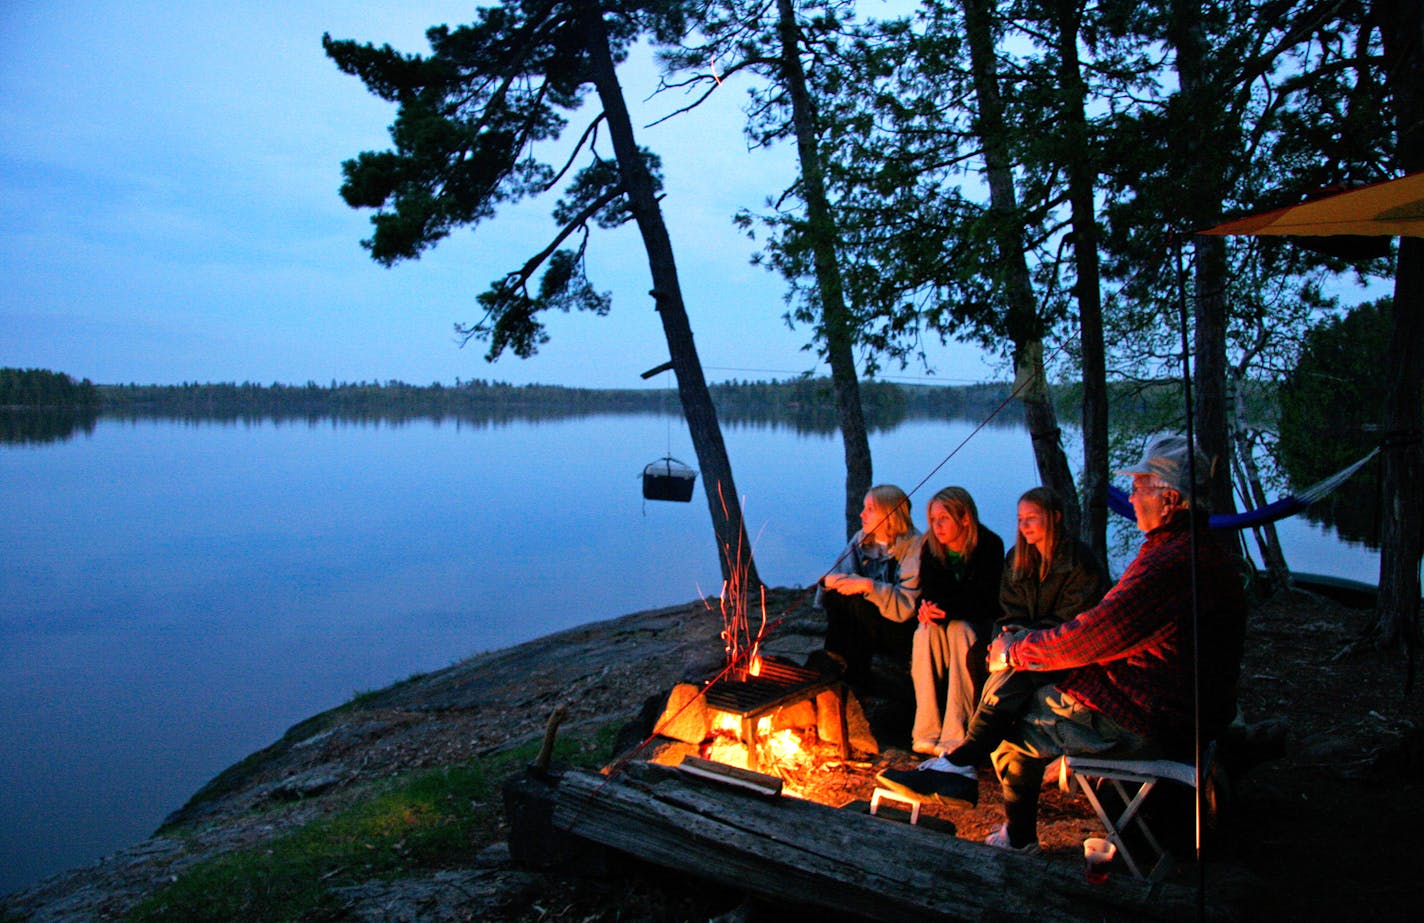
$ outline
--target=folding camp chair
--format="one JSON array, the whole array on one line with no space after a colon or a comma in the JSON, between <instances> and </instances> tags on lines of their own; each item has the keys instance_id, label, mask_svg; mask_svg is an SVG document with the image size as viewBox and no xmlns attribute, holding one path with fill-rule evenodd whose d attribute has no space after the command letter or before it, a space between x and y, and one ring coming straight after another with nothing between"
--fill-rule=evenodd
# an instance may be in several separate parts
<instances>
[{"instance_id":1,"label":"folding camp chair","mask_svg":"<svg viewBox=\"0 0 1424 923\"><path fill-rule=\"evenodd\" d=\"M1107 838L1116 845L1119 854L1132 874L1139 879L1159 880L1171 870L1171 856L1152 832L1141 810L1147 798L1160 782L1171 781L1196 789L1196 768L1193 764L1167 760L1125 760L1101 759L1090 756L1064 756L1060 770L1060 787L1065 791L1071 791L1070 775L1076 778L1082 791L1106 829ZM1114 818L1106 809L1094 784L1096 780L1110 781L1125 807ZM1126 838L1129 831L1135 831L1153 854L1151 868L1145 871L1141 860L1148 857L1133 855ZM1208 746L1202 765L1202 779L1208 778L1215 744Z\"/></svg>"}]
</instances>

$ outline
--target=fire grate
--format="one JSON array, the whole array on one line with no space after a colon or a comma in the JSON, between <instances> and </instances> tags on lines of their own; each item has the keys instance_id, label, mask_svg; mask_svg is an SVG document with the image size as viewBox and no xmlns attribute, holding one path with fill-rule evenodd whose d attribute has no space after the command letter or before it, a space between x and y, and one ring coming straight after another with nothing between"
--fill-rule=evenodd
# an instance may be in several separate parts
<instances>
[{"instance_id":1,"label":"fire grate","mask_svg":"<svg viewBox=\"0 0 1424 923\"><path fill-rule=\"evenodd\" d=\"M825 690L834 692L837 700L840 737L839 746L842 759L849 756L846 714L845 686L838 678L828 677L814 670L763 657L758 675L741 680L724 680L713 685L706 693L706 703L710 708L742 717L742 738L748 749L748 768L757 772L758 756L755 728L758 719L784 706L812 699Z\"/></svg>"}]
</instances>

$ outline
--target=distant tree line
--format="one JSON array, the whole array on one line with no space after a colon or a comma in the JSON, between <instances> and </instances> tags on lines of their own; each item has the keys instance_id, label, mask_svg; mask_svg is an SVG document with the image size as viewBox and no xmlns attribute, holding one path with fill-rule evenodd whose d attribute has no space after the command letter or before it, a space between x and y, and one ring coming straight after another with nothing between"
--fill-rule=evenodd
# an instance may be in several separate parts
<instances>
[{"instance_id":1,"label":"distant tree line","mask_svg":"<svg viewBox=\"0 0 1424 923\"><path fill-rule=\"evenodd\" d=\"M5 367L0 369L0 408L46 409L81 408L95 408L100 402L95 385L87 378L77 382L68 374L40 369L22 369Z\"/></svg>"},{"instance_id":2,"label":"distant tree line","mask_svg":"<svg viewBox=\"0 0 1424 923\"><path fill-rule=\"evenodd\" d=\"M292 385L244 383L157 385L99 385L97 389L103 414L128 418L155 417L222 420L338 418L359 421L391 421L423 417L448 417L485 421L564 418L609 413L680 413L680 405L672 390L590 389L543 385L518 385L480 380L422 386L399 381ZM836 410L830 382L824 378L800 378L784 381L730 382L709 386L719 415L724 421L786 424L806 432L830 432L836 428ZM867 418L874 429L892 428L908 417L985 419L999 409L998 417L1007 423L1022 422L1022 411L1012 404L1000 410L1010 389L1004 383L961 386L906 386L872 380L862 388Z\"/></svg>"},{"instance_id":3,"label":"distant tree line","mask_svg":"<svg viewBox=\"0 0 1424 923\"><path fill-rule=\"evenodd\" d=\"M68 374L47 370L0 367L0 444L45 444L70 438L78 431L91 432L95 424L101 399L95 385L87 378L77 382Z\"/></svg>"},{"instance_id":4,"label":"distant tree line","mask_svg":"<svg viewBox=\"0 0 1424 923\"><path fill-rule=\"evenodd\" d=\"M84 409L93 414L129 419L155 418L226 421L341 419L360 423L446 417L482 422L559 419L610 413L679 414L677 396L669 389L593 389L541 384L518 385L485 379L416 385L397 380L329 384L185 383L174 385L97 385L56 371L0 369L0 408ZM1024 411L1005 382L962 385L901 384L872 379L861 383L868 427L877 431L892 429L907 419L968 420L998 426L1024 426ZM832 382L826 377L799 377L780 381L729 381L709 386L717 411L723 422L785 425L806 433L831 433L839 426ZM1112 383L1109 396L1114 412L1150 428L1154 420L1169 419L1181 400L1181 383L1175 379ZM10 441L28 441L40 432L73 433L74 424L61 421L40 426L8 414L0 422ZM1259 382L1247 403L1265 423L1274 424L1275 388ZM1054 390L1064 410L1081 400L1081 384L1061 383Z\"/></svg>"}]
</instances>

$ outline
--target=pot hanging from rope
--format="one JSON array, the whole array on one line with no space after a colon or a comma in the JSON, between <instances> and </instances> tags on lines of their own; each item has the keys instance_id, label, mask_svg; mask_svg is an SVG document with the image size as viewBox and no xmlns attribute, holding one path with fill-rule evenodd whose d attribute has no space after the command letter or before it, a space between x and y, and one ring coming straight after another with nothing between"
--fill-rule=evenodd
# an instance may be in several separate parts
<instances>
[{"instance_id":1,"label":"pot hanging from rope","mask_svg":"<svg viewBox=\"0 0 1424 923\"><path fill-rule=\"evenodd\" d=\"M643 471L643 495L644 499L681 502L690 502L698 472L669 455L648 464Z\"/></svg>"}]
</instances>

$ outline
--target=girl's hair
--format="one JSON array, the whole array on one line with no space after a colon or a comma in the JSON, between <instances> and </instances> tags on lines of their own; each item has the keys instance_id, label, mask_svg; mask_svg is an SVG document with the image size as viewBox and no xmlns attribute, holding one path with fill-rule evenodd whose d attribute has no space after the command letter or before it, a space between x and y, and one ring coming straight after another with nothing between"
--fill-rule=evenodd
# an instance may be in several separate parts
<instances>
[{"instance_id":1,"label":"girl's hair","mask_svg":"<svg viewBox=\"0 0 1424 923\"><path fill-rule=\"evenodd\" d=\"M1027 503L1037 507L1044 514L1046 534L1043 553L1025 540L1022 531L1017 529L1013 557L1012 569L1014 579L1024 579L1036 571L1040 581L1047 576L1056 551L1063 539L1063 504L1057 494L1048 487L1038 486L1027 491L1018 499L1020 504Z\"/></svg>"},{"instance_id":2,"label":"girl's hair","mask_svg":"<svg viewBox=\"0 0 1424 923\"><path fill-rule=\"evenodd\" d=\"M871 541L875 535L886 536L886 544L892 543L901 536L914 531L911 515L911 503L908 497L899 487L889 484L882 484L871 487L867 493L880 515L880 521L872 524L872 531L864 536L864 541Z\"/></svg>"},{"instance_id":3,"label":"girl's hair","mask_svg":"<svg viewBox=\"0 0 1424 923\"><path fill-rule=\"evenodd\" d=\"M968 521L964 528L967 534L962 554L966 559L971 557L978 544L980 525L976 504L967 490L958 486L951 486L942 489L933 496L927 505L927 512L936 502L944 507L947 513L958 521ZM944 561L948 550L935 536L933 528L929 527L926 531L925 543L938 560Z\"/></svg>"}]
</instances>

